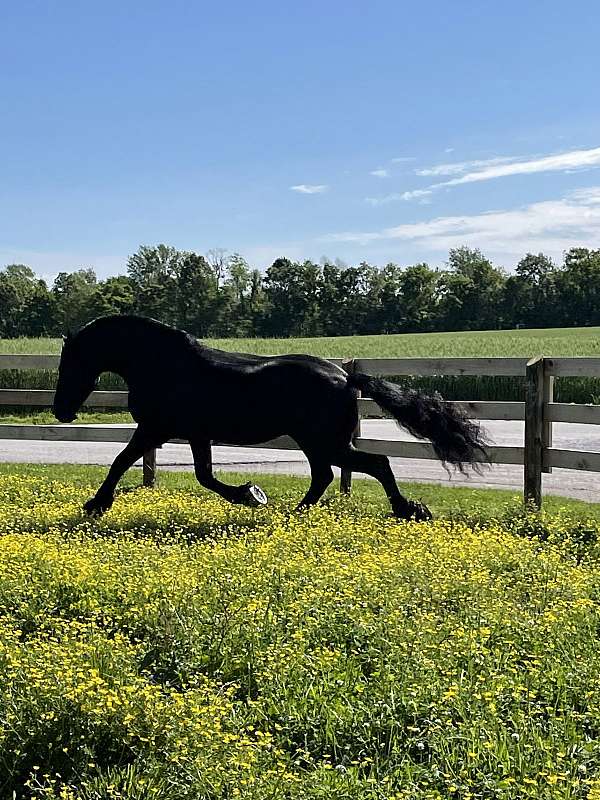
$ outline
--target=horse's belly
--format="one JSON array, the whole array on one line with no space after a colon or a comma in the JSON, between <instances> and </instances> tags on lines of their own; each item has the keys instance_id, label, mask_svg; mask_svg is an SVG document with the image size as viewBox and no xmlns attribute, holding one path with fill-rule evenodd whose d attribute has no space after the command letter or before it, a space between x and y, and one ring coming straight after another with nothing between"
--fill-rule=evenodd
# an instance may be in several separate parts
<instances>
[{"instance_id":1,"label":"horse's belly","mask_svg":"<svg viewBox=\"0 0 600 800\"><path fill-rule=\"evenodd\" d=\"M258 424L249 421L248 424L237 424L232 419L228 425L201 425L211 434L206 437L217 443L236 445L256 445L273 439L283 434L283 431L277 426L266 424Z\"/></svg>"}]
</instances>

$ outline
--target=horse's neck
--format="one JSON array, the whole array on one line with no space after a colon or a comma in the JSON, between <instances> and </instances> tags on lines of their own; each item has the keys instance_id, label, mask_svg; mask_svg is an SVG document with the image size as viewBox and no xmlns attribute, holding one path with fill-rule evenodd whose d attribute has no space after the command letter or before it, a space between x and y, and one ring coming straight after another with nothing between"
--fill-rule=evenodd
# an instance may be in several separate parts
<instances>
[{"instance_id":1,"label":"horse's neck","mask_svg":"<svg viewBox=\"0 0 600 800\"><path fill-rule=\"evenodd\" d=\"M99 375L105 372L113 373L119 376L128 384L135 380L136 366L140 361L140 354L135 352L135 347L131 338L125 334L112 337L105 337L101 340L93 342L90 351L90 358L94 365L94 371Z\"/></svg>"},{"instance_id":2,"label":"horse's neck","mask_svg":"<svg viewBox=\"0 0 600 800\"><path fill-rule=\"evenodd\" d=\"M138 376L146 374L156 366L157 359L150 354L158 352L152 334L148 335L140 334L134 329L129 331L125 328L110 332L110 334L96 335L90 343L90 357L93 361L98 375L104 372L110 372L118 375L129 385L138 381Z\"/></svg>"}]
</instances>

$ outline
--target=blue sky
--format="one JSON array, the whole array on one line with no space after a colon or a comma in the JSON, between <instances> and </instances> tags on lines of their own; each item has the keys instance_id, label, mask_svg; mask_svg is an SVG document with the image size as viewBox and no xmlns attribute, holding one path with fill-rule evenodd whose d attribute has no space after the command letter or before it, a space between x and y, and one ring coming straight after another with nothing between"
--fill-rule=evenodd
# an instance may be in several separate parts
<instances>
[{"instance_id":1,"label":"blue sky","mask_svg":"<svg viewBox=\"0 0 600 800\"><path fill-rule=\"evenodd\" d=\"M450 247L463 243L478 247L509 269L526 250L544 250L557 258L572 244L600 247L600 108L598 91L600 6L597 2L427 2L223 2L62 2L1 2L0 59L0 264L21 260L49 278L64 269L93 266L102 277L124 271L127 256L141 244L165 243L202 252L218 246L242 252L254 267L264 268L278 255L406 264L421 260L442 264Z\"/></svg>"}]
</instances>

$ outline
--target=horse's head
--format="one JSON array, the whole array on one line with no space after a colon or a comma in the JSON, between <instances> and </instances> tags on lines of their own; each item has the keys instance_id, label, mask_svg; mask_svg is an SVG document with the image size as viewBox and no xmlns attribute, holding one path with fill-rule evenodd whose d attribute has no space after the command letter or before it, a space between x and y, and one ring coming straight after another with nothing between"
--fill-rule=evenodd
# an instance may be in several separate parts
<instances>
[{"instance_id":1,"label":"horse's head","mask_svg":"<svg viewBox=\"0 0 600 800\"><path fill-rule=\"evenodd\" d=\"M93 359L85 352L79 335L67 335L63 340L63 345L59 367L59 373L53 407L54 416L61 422L70 423L75 419L82 404L93 390L97 382L99 371Z\"/></svg>"}]
</instances>

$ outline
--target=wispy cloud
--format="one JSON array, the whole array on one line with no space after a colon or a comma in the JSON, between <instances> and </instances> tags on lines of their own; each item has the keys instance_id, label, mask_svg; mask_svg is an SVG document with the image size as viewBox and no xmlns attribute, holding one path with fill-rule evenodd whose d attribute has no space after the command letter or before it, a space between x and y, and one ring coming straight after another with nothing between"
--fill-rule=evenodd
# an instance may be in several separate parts
<instances>
[{"instance_id":1,"label":"wispy cloud","mask_svg":"<svg viewBox=\"0 0 600 800\"><path fill-rule=\"evenodd\" d=\"M410 200L423 197L444 188L496 179L511 176L561 171L570 172L600 167L600 147L588 149L575 150L553 155L535 158L497 157L491 159L442 164L427 168L416 170L418 176L446 176L457 175L449 180L431 184L423 189L419 189L392 194L377 198L366 198L371 205L382 205L397 200Z\"/></svg>"},{"instance_id":2,"label":"wispy cloud","mask_svg":"<svg viewBox=\"0 0 600 800\"><path fill-rule=\"evenodd\" d=\"M484 160L473 160L460 162L439 164L434 166L415 170L415 173L420 176L444 176L459 175L469 170L515 161L517 159L513 157L497 157Z\"/></svg>"},{"instance_id":3,"label":"wispy cloud","mask_svg":"<svg viewBox=\"0 0 600 800\"><path fill-rule=\"evenodd\" d=\"M530 174L553 171L578 170L600 166L600 147L590 149L578 150L527 160L519 160L506 164L496 164L464 175L441 184L438 186L450 186L494 179L509 176Z\"/></svg>"},{"instance_id":4,"label":"wispy cloud","mask_svg":"<svg viewBox=\"0 0 600 800\"><path fill-rule=\"evenodd\" d=\"M414 157L403 156L401 157L396 157L391 159L391 163L403 163L412 162L416 160L416 158Z\"/></svg>"},{"instance_id":5,"label":"wispy cloud","mask_svg":"<svg viewBox=\"0 0 600 800\"><path fill-rule=\"evenodd\" d=\"M378 168L376 169L371 171L369 174L376 177L383 178L389 177L389 173L387 169L383 168Z\"/></svg>"},{"instance_id":6,"label":"wispy cloud","mask_svg":"<svg viewBox=\"0 0 600 800\"><path fill-rule=\"evenodd\" d=\"M317 194L322 193L328 190L329 186L321 184L317 185L303 184L295 185L289 187L291 191L293 191L304 194Z\"/></svg>"},{"instance_id":7,"label":"wispy cloud","mask_svg":"<svg viewBox=\"0 0 600 800\"><path fill-rule=\"evenodd\" d=\"M400 200L408 200L425 197L432 194L434 190L428 189L416 189L418 190L407 191L400 193L393 193L379 197L369 197L365 198L365 201L372 206L376 207Z\"/></svg>"},{"instance_id":8,"label":"wispy cloud","mask_svg":"<svg viewBox=\"0 0 600 800\"><path fill-rule=\"evenodd\" d=\"M559 254L573 245L600 247L600 185L592 188L571 193L560 199L540 202L517 208L470 215L440 217L417 223L405 224L371 232L344 232L326 237L326 241L367 244L379 241L395 241L414 242L424 249L437 252L447 252L450 248L462 245L478 246L491 252L523 255L527 251L543 251Z\"/></svg>"}]
</instances>

